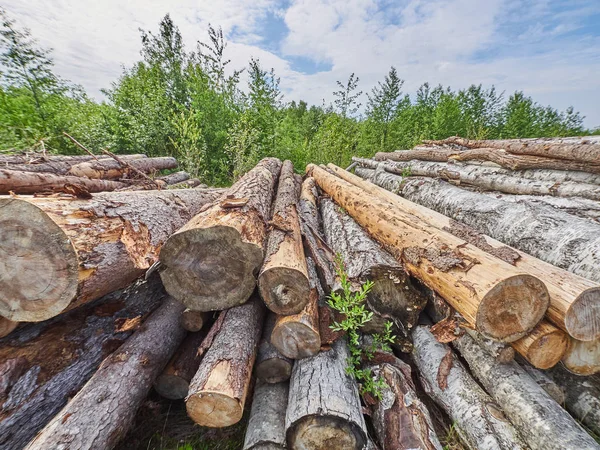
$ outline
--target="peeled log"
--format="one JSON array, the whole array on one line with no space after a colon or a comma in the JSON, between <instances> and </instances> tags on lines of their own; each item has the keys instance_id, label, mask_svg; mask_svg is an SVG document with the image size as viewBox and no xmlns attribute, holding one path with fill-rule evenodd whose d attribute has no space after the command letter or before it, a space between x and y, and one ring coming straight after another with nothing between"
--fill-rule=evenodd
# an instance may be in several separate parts
<instances>
[{"instance_id":1,"label":"peeled log","mask_svg":"<svg viewBox=\"0 0 600 450\"><path fill-rule=\"evenodd\" d=\"M310 290L308 302L305 306L302 311L297 314L282 316L278 316L274 325L270 339L273 346L278 349L281 354L288 358L295 359L300 359L315 355L320 351L321 341L319 330L319 317L318 312L319 290L317 287L318 280L314 264L309 257L307 263L310 282Z\"/></svg>"},{"instance_id":2,"label":"peeled log","mask_svg":"<svg viewBox=\"0 0 600 450\"><path fill-rule=\"evenodd\" d=\"M265 383L256 385L251 410L244 442L243 450L276 450L285 448L285 418L288 400L288 391L289 385L287 382L272 384Z\"/></svg>"},{"instance_id":3,"label":"peeled log","mask_svg":"<svg viewBox=\"0 0 600 450\"><path fill-rule=\"evenodd\" d=\"M533 366L540 369L547 369L552 367L560 361L569 347L569 336L565 333L544 320L543 320L526 336L519 340L512 343L513 348L518 352Z\"/></svg>"},{"instance_id":4,"label":"peeled log","mask_svg":"<svg viewBox=\"0 0 600 450\"><path fill-rule=\"evenodd\" d=\"M16 322L5 318L0 316L0 338L2 338L6 336L16 329L20 322Z\"/></svg>"},{"instance_id":5,"label":"peeled log","mask_svg":"<svg viewBox=\"0 0 600 450\"><path fill-rule=\"evenodd\" d=\"M71 166L68 172L71 175L93 179L117 179L127 175L132 175L130 167L124 166L117 160L111 158L109 159L92 160ZM177 167L177 160L172 157L158 157L154 158L147 158L127 160L128 165L137 170L144 173L150 173L166 169L172 169Z\"/></svg>"},{"instance_id":6,"label":"peeled log","mask_svg":"<svg viewBox=\"0 0 600 450\"><path fill-rule=\"evenodd\" d=\"M102 449L113 448L118 441L125 436L135 417L137 410L146 397L154 381L185 336L185 331L179 326L179 317L184 307L172 299L167 299L145 322L143 326L116 351L105 359L96 373L67 405L27 446L27 450L65 448L74 449Z\"/></svg>"},{"instance_id":7,"label":"peeled log","mask_svg":"<svg viewBox=\"0 0 600 450\"><path fill-rule=\"evenodd\" d=\"M71 309L128 285L137 278L157 260L160 248L170 235L198 212L202 206L216 199L219 193L195 190L147 191L96 194L89 200L70 198L42 197L0 197L0 314L13 321L42 321L61 313L67 306Z\"/></svg>"},{"instance_id":8,"label":"peeled log","mask_svg":"<svg viewBox=\"0 0 600 450\"><path fill-rule=\"evenodd\" d=\"M547 312L547 319L574 337L583 340L592 340L600 337L600 287L596 281L600 281L600 227L594 224L548 208L526 205L515 205L455 187L445 182L427 179L407 180L403 185L401 194L403 198L386 191L387 185L382 183L380 187L338 169L335 173L344 178L350 178L351 182L393 203L404 210L437 227L466 237L477 246L500 257L508 252L516 253L518 257L514 262L517 268L544 280L550 294L550 306ZM509 243L522 251L506 246L501 242ZM391 174L387 174L397 180L402 178ZM581 264L573 264L574 260L580 260ZM574 275L563 269L576 273L581 276ZM554 265L565 266L562 270ZM382 180L372 180L379 184ZM488 236L496 237L500 242Z\"/></svg>"},{"instance_id":9,"label":"peeled log","mask_svg":"<svg viewBox=\"0 0 600 450\"><path fill-rule=\"evenodd\" d=\"M250 297L256 285L256 278L264 258L264 245L272 200L281 165L277 158L265 158L226 191L227 197L198 214L183 227L169 238L162 248L159 261L165 266L161 273L161 277L168 292L191 309L202 311L220 310L242 304Z\"/></svg>"},{"instance_id":10,"label":"peeled log","mask_svg":"<svg viewBox=\"0 0 600 450\"><path fill-rule=\"evenodd\" d=\"M504 415L502 410L471 376L469 372L454 354L449 346L438 342L426 326L417 326L413 331L413 357L425 392L448 414L461 438L470 448L482 450L511 450L521 448L526 448L518 433Z\"/></svg>"},{"instance_id":11,"label":"peeled log","mask_svg":"<svg viewBox=\"0 0 600 450\"><path fill-rule=\"evenodd\" d=\"M225 427L237 423L242 417L256 355L256 350L261 333L264 313L264 306L261 300L255 297L245 304L223 311L214 326L219 327L211 346L204 356L199 368L191 382L186 400L186 407L189 417L201 426L214 427Z\"/></svg>"},{"instance_id":12,"label":"peeled log","mask_svg":"<svg viewBox=\"0 0 600 450\"><path fill-rule=\"evenodd\" d=\"M499 364L477 346L475 342L465 335L453 343L467 362L472 372L492 396L496 400L532 450L596 449L600 447L590 435L586 433L576 421L541 388L535 382L516 362L505 364Z\"/></svg>"},{"instance_id":13,"label":"peeled log","mask_svg":"<svg viewBox=\"0 0 600 450\"><path fill-rule=\"evenodd\" d=\"M291 359L281 354L277 348L271 343L272 335L277 317L274 313L269 312L265 320L262 336L259 346L255 366L255 373L257 378L268 383L278 383L290 379L293 363Z\"/></svg>"},{"instance_id":14,"label":"peeled log","mask_svg":"<svg viewBox=\"0 0 600 450\"><path fill-rule=\"evenodd\" d=\"M300 186L295 180L292 163L286 160L282 166L277 193L273 206L270 224L271 228L267 243L265 260L258 278L258 285L261 296L268 308L277 314L282 314L286 315L299 313L307 303L310 289L297 210Z\"/></svg>"},{"instance_id":15,"label":"peeled log","mask_svg":"<svg viewBox=\"0 0 600 450\"><path fill-rule=\"evenodd\" d=\"M575 339L571 339L568 350L566 352L562 360L562 364L571 372L578 375L592 375L600 372L600 338L593 341L579 341Z\"/></svg>"},{"instance_id":16,"label":"peeled log","mask_svg":"<svg viewBox=\"0 0 600 450\"><path fill-rule=\"evenodd\" d=\"M210 315L208 313L197 311L193 311L188 308L183 311L181 318L181 326L186 330L190 332L196 332L201 330L208 319Z\"/></svg>"},{"instance_id":17,"label":"peeled log","mask_svg":"<svg viewBox=\"0 0 600 450\"><path fill-rule=\"evenodd\" d=\"M290 382L288 408L286 416L286 438L288 447L294 449L329 450L362 450L367 442L366 429L356 382L345 371L349 354L346 342L342 339L335 342L330 350L321 352L315 356L299 360L295 362Z\"/></svg>"},{"instance_id":18,"label":"peeled log","mask_svg":"<svg viewBox=\"0 0 600 450\"><path fill-rule=\"evenodd\" d=\"M309 165L308 169L320 187L351 215L371 236L387 247L397 260L402 261L408 271L438 293L484 336L498 341L511 342L525 336L541 319L549 306L549 297L546 287L539 279L516 269L509 264L493 257L462 239L419 220L414 215L390 208L389 201L373 195L313 165Z\"/></svg>"}]
</instances>

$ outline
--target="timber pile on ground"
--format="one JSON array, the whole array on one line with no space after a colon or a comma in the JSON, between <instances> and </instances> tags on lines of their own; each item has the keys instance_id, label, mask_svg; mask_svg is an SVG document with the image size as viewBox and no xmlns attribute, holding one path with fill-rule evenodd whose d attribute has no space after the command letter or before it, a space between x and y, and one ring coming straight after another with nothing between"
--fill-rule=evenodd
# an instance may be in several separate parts
<instances>
[{"instance_id":1,"label":"timber pile on ground","mask_svg":"<svg viewBox=\"0 0 600 450\"><path fill-rule=\"evenodd\" d=\"M170 401L183 403L191 422L207 428L229 427L249 416L243 449L442 449L451 426L465 449L600 449L594 438L600 433L600 386L594 373L599 370L600 298L600 223L559 210L551 222L539 209L524 219L526 208L549 208L535 202L510 202L424 176L399 177L387 169L393 165L378 154L378 160L358 160L357 173L375 184L334 166L309 166L303 180L290 163L267 157L226 190L208 189L126 190L85 195L0 196L0 328L6 336L0 340L0 447L10 449L107 449L123 441L152 390ZM348 316L332 309L328 295L350 298L368 282L374 283L364 300L366 322L350 345L344 332L330 327ZM600 149L600 145L570 142L547 143L541 159L558 159L556 145L575 162ZM375 339L391 327L396 338L391 348L378 348ZM350 359L371 377L358 384L348 369ZM415 193L421 190L421 198L458 203L456 218L450 207L427 204ZM432 191L443 184L480 201L454 200L455 192ZM569 169L575 183L594 181ZM454 142L430 144L459 153ZM515 141L501 151L519 156ZM504 216L516 208L521 225ZM498 227L483 225L486 213ZM374 391L367 386L371 380L379 387ZM9 164L29 164L15 158Z\"/></svg>"}]
</instances>

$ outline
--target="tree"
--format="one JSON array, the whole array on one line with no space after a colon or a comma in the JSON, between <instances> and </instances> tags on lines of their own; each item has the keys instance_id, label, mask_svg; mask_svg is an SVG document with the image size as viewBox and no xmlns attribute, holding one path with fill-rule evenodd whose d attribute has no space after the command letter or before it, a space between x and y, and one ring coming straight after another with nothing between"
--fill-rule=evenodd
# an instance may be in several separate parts
<instances>
[{"instance_id":1,"label":"tree","mask_svg":"<svg viewBox=\"0 0 600 450\"><path fill-rule=\"evenodd\" d=\"M337 85L340 89L332 94L336 97L334 103L339 113L345 118L348 116L353 116L360 109L361 104L356 101L362 95L362 91L355 92L358 86L359 79L353 72L349 77L345 85L340 80L336 81Z\"/></svg>"},{"instance_id":2,"label":"tree","mask_svg":"<svg viewBox=\"0 0 600 450\"><path fill-rule=\"evenodd\" d=\"M383 83L378 81L378 85L373 88L370 94L367 94L368 98L366 113L368 121L371 121L372 125L376 130L380 143L381 151L387 151L387 145L389 125L394 117L401 99L401 89L404 83L398 76L395 67L392 66L389 72L385 77Z\"/></svg>"}]
</instances>

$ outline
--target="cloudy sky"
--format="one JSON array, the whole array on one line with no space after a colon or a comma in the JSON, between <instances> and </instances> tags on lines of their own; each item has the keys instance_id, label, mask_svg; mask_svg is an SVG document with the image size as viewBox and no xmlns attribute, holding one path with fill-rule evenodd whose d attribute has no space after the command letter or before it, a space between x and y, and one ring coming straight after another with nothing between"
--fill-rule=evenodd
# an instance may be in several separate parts
<instances>
[{"instance_id":1,"label":"cloudy sky","mask_svg":"<svg viewBox=\"0 0 600 450\"><path fill-rule=\"evenodd\" d=\"M330 102L336 80L345 80L352 71L360 77L360 89L367 92L394 65L405 82L404 90L411 94L425 81L459 89L473 83L496 87L508 94L520 89L539 102L563 109L572 105L586 117L585 124L590 127L600 126L600 0L281 0L174 0L168 1L146 0L0 0L0 4L20 24L29 28L43 46L53 48L57 73L84 86L91 95L101 100L100 88L107 87L120 75L123 66L130 66L140 58L140 29L155 30L161 18L169 12L181 31L188 49L194 48L197 40L207 40L207 23L222 27L228 39L227 55L238 69L244 67L251 56L259 58L265 67L273 67L279 76L286 101L304 99L310 103Z\"/></svg>"}]
</instances>

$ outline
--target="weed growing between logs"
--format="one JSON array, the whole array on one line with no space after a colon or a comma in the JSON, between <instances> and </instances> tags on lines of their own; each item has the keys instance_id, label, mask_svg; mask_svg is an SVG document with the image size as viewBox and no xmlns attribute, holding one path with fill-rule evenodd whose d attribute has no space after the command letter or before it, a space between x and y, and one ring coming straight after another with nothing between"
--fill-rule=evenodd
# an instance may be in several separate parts
<instances>
[{"instance_id":1,"label":"weed growing between logs","mask_svg":"<svg viewBox=\"0 0 600 450\"><path fill-rule=\"evenodd\" d=\"M381 391L387 384L381 379L375 378L370 368L360 368L363 360L372 360L376 351L391 351L389 344L394 342L395 337L392 333L392 325L390 321L386 322L384 332L379 334L373 334L373 342L367 346L361 346L359 330L373 318L373 313L366 309L365 300L374 283L370 281L365 282L358 291L353 292L341 255L337 254L335 262L336 266L336 272L342 287L342 294L331 292L328 301L329 306L343 315L345 319L339 322L335 321L330 327L335 331L343 331L347 334L350 353L346 373L354 377L359 384L361 395L369 394L380 400L382 395Z\"/></svg>"}]
</instances>

